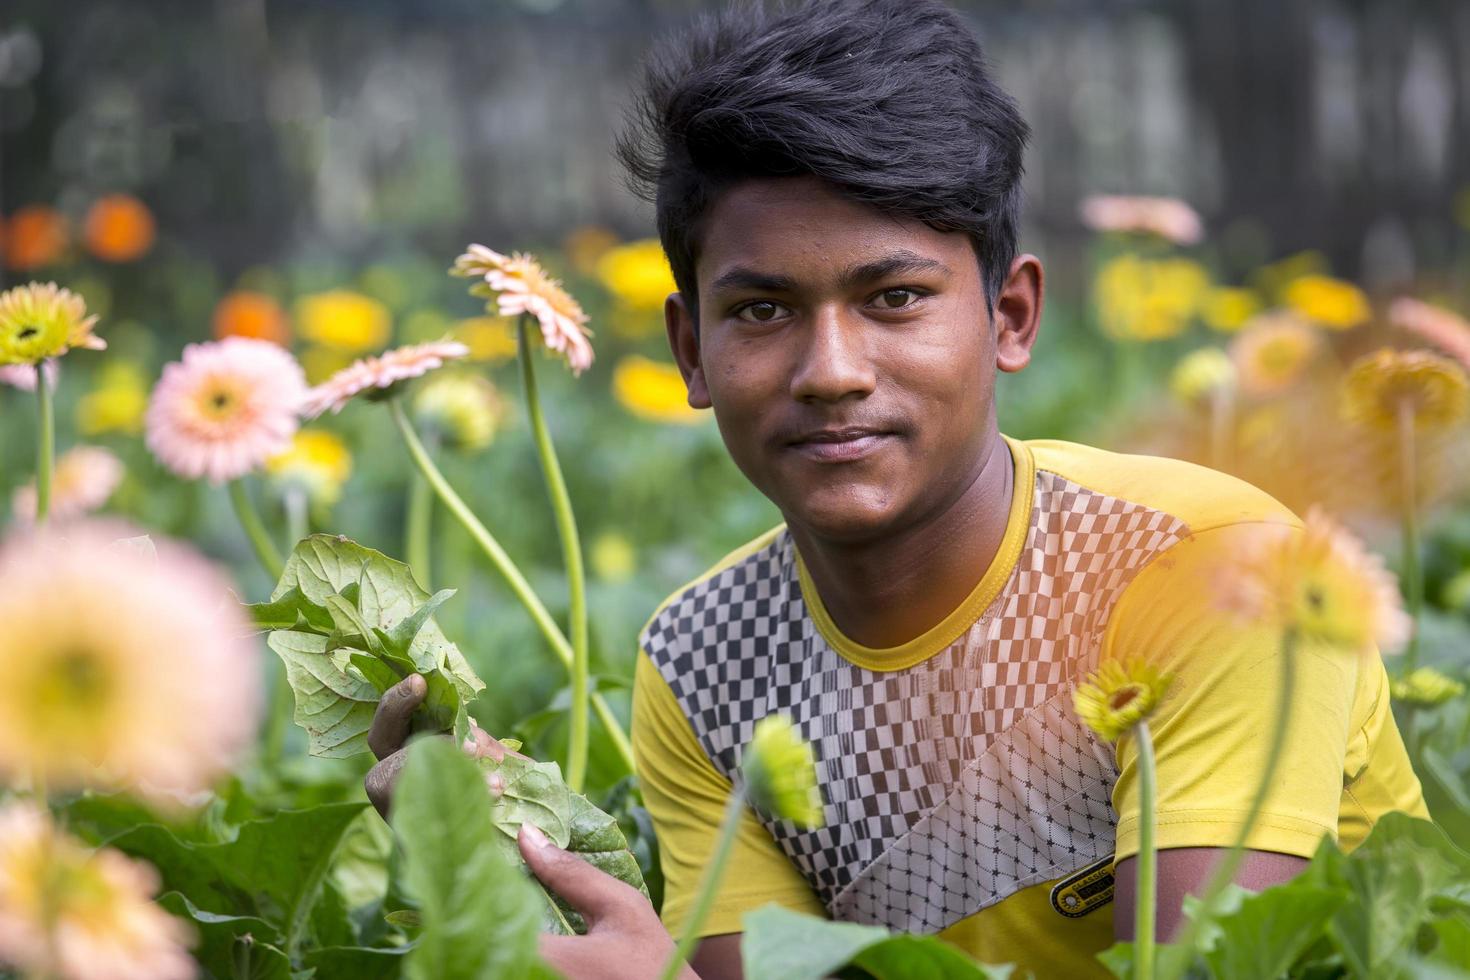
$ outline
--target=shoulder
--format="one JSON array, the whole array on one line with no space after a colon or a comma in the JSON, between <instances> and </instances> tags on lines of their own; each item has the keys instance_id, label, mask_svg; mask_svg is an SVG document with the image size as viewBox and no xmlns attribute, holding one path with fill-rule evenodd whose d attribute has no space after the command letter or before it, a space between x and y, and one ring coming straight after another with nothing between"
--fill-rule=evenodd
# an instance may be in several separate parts
<instances>
[{"instance_id":1,"label":"shoulder","mask_svg":"<svg viewBox=\"0 0 1470 980\"><path fill-rule=\"evenodd\" d=\"M1049 474L1083 489L1171 516L1193 534L1238 524L1268 523L1299 523L1293 513L1267 493L1238 478L1193 463L1162 457L1117 453L1081 444L1056 440L1033 440L1020 443L1032 455L1038 475Z\"/></svg>"},{"instance_id":2,"label":"shoulder","mask_svg":"<svg viewBox=\"0 0 1470 980\"><path fill-rule=\"evenodd\" d=\"M641 649L657 660L658 648L666 644L673 635L698 627L714 609L734 603L769 599L774 591L774 583L781 579L786 562L787 537L783 523L735 549L699 575L676 590L659 605L640 632Z\"/></svg>"}]
</instances>

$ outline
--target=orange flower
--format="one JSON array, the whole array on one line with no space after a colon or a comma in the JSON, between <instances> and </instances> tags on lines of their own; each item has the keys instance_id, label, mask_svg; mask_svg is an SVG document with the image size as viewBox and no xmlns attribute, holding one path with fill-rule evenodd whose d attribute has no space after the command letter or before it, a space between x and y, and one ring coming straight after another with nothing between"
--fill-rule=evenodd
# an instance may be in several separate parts
<instances>
[{"instance_id":1,"label":"orange flower","mask_svg":"<svg viewBox=\"0 0 1470 980\"><path fill-rule=\"evenodd\" d=\"M216 306L213 316L213 332L217 339L235 336L265 340L287 347L290 339L289 324L284 310L270 295L254 291L238 290L223 297Z\"/></svg>"},{"instance_id":2,"label":"orange flower","mask_svg":"<svg viewBox=\"0 0 1470 980\"><path fill-rule=\"evenodd\" d=\"M385 398L401 382L423 375L442 366L447 361L468 356L469 348L456 341L444 340L436 342L400 347L376 356L358 360L310 390L299 412L307 418L316 418L328 410L337 413L355 396L365 392L368 398Z\"/></svg>"},{"instance_id":3,"label":"orange flower","mask_svg":"<svg viewBox=\"0 0 1470 980\"><path fill-rule=\"evenodd\" d=\"M471 287L470 292L493 300L500 316L531 315L538 322L545 346L565 358L574 375L579 375L591 365L594 355L586 325L588 318L580 305L533 257L523 253L505 256L482 245L473 244L456 261L451 274L484 280Z\"/></svg>"},{"instance_id":4,"label":"orange flower","mask_svg":"<svg viewBox=\"0 0 1470 980\"><path fill-rule=\"evenodd\" d=\"M155 240L156 225L152 214L146 206L136 198L125 194L111 194L98 199L89 209L84 224L84 240L87 247L96 257L108 262L128 262L140 258L149 251Z\"/></svg>"},{"instance_id":5,"label":"orange flower","mask_svg":"<svg viewBox=\"0 0 1470 980\"><path fill-rule=\"evenodd\" d=\"M22 271L36 269L56 262L68 248L70 235L65 217L55 209L45 205L29 205L18 210L10 217L5 229L4 251L6 264L9 268Z\"/></svg>"}]
</instances>

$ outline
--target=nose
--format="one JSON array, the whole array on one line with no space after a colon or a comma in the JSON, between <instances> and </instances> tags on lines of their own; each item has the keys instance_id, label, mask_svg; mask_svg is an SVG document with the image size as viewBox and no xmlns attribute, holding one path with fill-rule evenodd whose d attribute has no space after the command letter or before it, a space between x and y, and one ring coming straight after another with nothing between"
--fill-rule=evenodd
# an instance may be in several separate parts
<instances>
[{"instance_id":1,"label":"nose","mask_svg":"<svg viewBox=\"0 0 1470 980\"><path fill-rule=\"evenodd\" d=\"M807 332L807 340L791 382L791 396L801 402L837 402L849 397L865 397L873 392L876 384L876 375L867 354L867 344L862 325L841 310L828 307L819 310Z\"/></svg>"}]
</instances>

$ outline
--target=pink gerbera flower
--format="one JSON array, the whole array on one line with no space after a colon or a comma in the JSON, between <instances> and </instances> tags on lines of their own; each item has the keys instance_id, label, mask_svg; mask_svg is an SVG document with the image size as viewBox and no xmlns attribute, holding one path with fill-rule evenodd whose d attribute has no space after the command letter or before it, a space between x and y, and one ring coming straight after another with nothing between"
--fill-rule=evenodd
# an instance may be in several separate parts
<instances>
[{"instance_id":1,"label":"pink gerbera flower","mask_svg":"<svg viewBox=\"0 0 1470 980\"><path fill-rule=\"evenodd\" d=\"M121 481L125 467L115 454L101 447L83 445L74 447L61 456L55 465L49 514L52 520L62 520L88 514L103 506ZM36 504L36 489L33 481L17 489L12 497L12 510L17 518L27 524L34 520Z\"/></svg>"},{"instance_id":2,"label":"pink gerbera flower","mask_svg":"<svg viewBox=\"0 0 1470 980\"><path fill-rule=\"evenodd\" d=\"M14 533L0 545L0 668L7 681L0 688L0 782L41 776L47 786L65 790L87 787L124 788L168 804L186 793L207 789L215 778L229 771L254 737L260 699L260 664L248 623L226 577L190 548L165 540L122 541L139 532L111 522L78 521L54 531Z\"/></svg>"},{"instance_id":3,"label":"pink gerbera flower","mask_svg":"<svg viewBox=\"0 0 1470 980\"><path fill-rule=\"evenodd\" d=\"M146 417L146 445L167 468L185 479L207 478L216 485L242 476L289 447L298 424L296 416L306 389L303 371L291 354L271 342L234 336L221 341L188 345L180 362L167 364L151 398Z\"/></svg>"},{"instance_id":4,"label":"pink gerbera flower","mask_svg":"<svg viewBox=\"0 0 1470 980\"><path fill-rule=\"evenodd\" d=\"M301 407L301 413L308 418L314 418L329 410L339 412L352 398L361 393L383 396L399 382L421 376L449 361L467 356L470 348L456 341L442 340L423 344L405 346L357 361L333 375L308 393Z\"/></svg>"},{"instance_id":5,"label":"pink gerbera flower","mask_svg":"<svg viewBox=\"0 0 1470 980\"><path fill-rule=\"evenodd\" d=\"M119 980L182 980L196 976L196 967L185 948L193 937L188 926L151 901L161 885L155 868L110 848L92 849L58 829L47 811L29 801L14 801L0 807L0 960L31 975L76 980L104 977Z\"/></svg>"},{"instance_id":6,"label":"pink gerbera flower","mask_svg":"<svg viewBox=\"0 0 1470 980\"><path fill-rule=\"evenodd\" d=\"M1083 223L1092 230L1108 233L1151 233L1175 244L1188 245L1197 243L1203 237L1203 225L1197 212L1185 202L1174 198L1138 196L1093 195L1082 200L1079 210Z\"/></svg>"},{"instance_id":7,"label":"pink gerbera flower","mask_svg":"<svg viewBox=\"0 0 1470 980\"><path fill-rule=\"evenodd\" d=\"M484 246L473 243L456 261L451 271L455 275L480 278L484 281L471 288L472 293L494 299L496 312L503 316L531 315L538 321L545 346L566 359L574 374L580 374L592 364L594 354L586 327L589 318L573 297L532 257L523 253L506 256Z\"/></svg>"},{"instance_id":8,"label":"pink gerbera flower","mask_svg":"<svg viewBox=\"0 0 1470 980\"><path fill-rule=\"evenodd\" d=\"M36 391L37 367L29 364L0 365L0 383L28 392ZM42 363L49 386L54 390L58 373L58 367L55 359L48 359Z\"/></svg>"},{"instance_id":9,"label":"pink gerbera flower","mask_svg":"<svg viewBox=\"0 0 1470 980\"><path fill-rule=\"evenodd\" d=\"M1466 368L1470 370L1470 321L1450 310L1408 297L1401 297L1389 306L1388 315L1394 325L1419 337L1460 361Z\"/></svg>"}]
</instances>

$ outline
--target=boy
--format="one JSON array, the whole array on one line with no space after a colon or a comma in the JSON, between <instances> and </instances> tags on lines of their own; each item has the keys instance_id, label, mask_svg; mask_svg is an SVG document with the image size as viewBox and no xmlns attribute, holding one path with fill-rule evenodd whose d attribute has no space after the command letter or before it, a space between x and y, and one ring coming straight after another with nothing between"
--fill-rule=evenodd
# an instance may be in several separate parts
<instances>
[{"instance_id":1,"label":"boy","mask_svg":"<svg viewBox=\"0 0 1470 980\"><path fill-rule=\"evenodd\" d=\"M1173 931L1184 895L1198 890L1249 808L1276 702L1278 638L1222 620L1201 584L1205 569L1264 523L1296 520L1270 497L1231 478L1190 464L1003 437L996 426L994 377L1028 365L1044 294L1041 262L1015 249L1025 122L987 73L976 40L938 0L818 0L783 13L737 12L704 24L651 61L642 111L620 150L634 177L656 200L659 231L679 288L665 307L669 339L695 407L712 407L728 450L745 475L781 509L785 522L670 598L643 631L636 675L632 740L667 879L663 924L676 935L689 912L740 757L756 721L773 711L790 715L816 752L825 824L811 831L748 814L692 967L702 979L739 977L740 915L770 901L839 919L943 936L978 958L1065 978L1101 972L1094 954L1131 932L1138 798L1135 746L1100 744L1071 711L1072 688L1105 657L1142 655L1177 677L1153 721L1159 768L1160 935ZM1303 651L1287 761L1253 833L1239 882L1257 888L1289 879L1327 834L1354 845L1385 811L1424 809L1390 712L1380 662ZM656 976L672 945L646 901L528 834L522 848L536 872L590 915L589 936L547 940L548 958L571 977ZM396 735L394 717L412 698L387 700L382 730ZM386 756L402 739L379 736Z\"/></svg>"}]
</instances>

